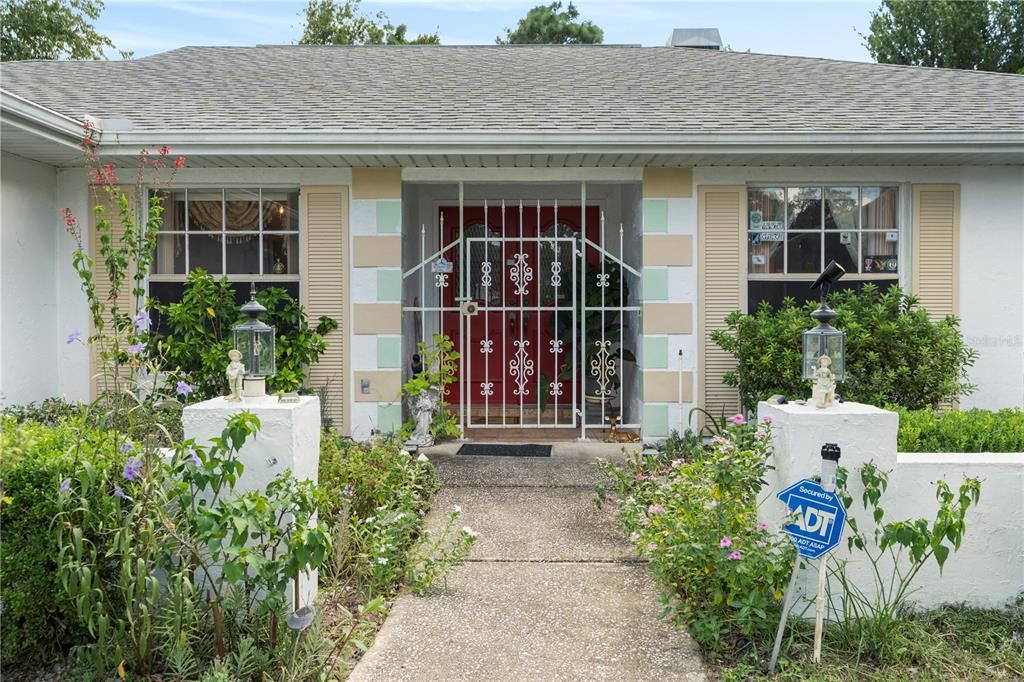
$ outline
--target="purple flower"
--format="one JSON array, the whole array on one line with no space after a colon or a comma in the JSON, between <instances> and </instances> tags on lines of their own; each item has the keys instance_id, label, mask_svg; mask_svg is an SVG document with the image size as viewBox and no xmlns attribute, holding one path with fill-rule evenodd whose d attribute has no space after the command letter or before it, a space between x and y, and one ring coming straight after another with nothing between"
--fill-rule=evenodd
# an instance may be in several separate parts
<instances>
[{"instance_id":1,"label":"purple flower","mask_svg":"<svg viewBox=\"0 0 1024 682\"><path fill-rule=\"evenodd\" d=\"M114 483L114 489L113 496L123 499L127 499L127 496L122 488L118 485Z\"/></svg>"},{"instance_id":2,"label":"purple flower","mask_svg":"<svg viewBox=\"0 0 1024 682\"><path fill-rule=\"evenodd\" d=\"M724 548L731 547L732 543L731 539L727 536L723 536L720 541L719 546Z\"/></svg>"},{"instance_id":3,"label":"purple flower","mask_svg":"<svg viewBox=\"0 0 1024 682\"><path fill-rule=\"evenodd\" d=\"M728 561L729 560L740 560L742 559L742 555L739 551L735 551L731 553L727 556Z\"/></svg>"},{"instance_id":4,"label":"purple flower","mask_svg":"<svg viewBox=\"0 0 1024 682\"><path fill-rule=\"evenodd\" d=\"M176 388L176 392L183 397L187 397L194 390L193 387L184 381L178 381Z\"/></svg>"},{"instance_id":5,"label":"purple flower","mask_svg":"<svg viewBox=\"0 0 1024 682\"><path fill-rule=\"evenodd\" d=\"M131 354L138 354L144 351L146 345L142 342L138 342L127 347L127 352Z\"/></svg>"},{"instance_id":6,"label":"purple flower","mask_svg":"<svg viewBox=\"0 0 1024 682\"><path fill-rule=\"evenodd\" d=\"M134 450L134 446L130 442L126 442L120 448L121 452L126 453L132 452Z\"/></svg>"},{"instance_id":7,"label":"purple flower","mask_svg":"<svg viewBox=\"0 0 1024 682\"><path fill-rule=\"evenodd\" d=\"M648 513L654 515L659 515L664 513L665 509L661 505L657 504L651 504L648 508Z\"/></svg>"},{"instance_id":8,"label":"purple flower","mask_svg":"<svg viewBox=\"0 0 1024 682\"><path fill-rule=\"evenodd\" d=\"M82 343L82 334L79 330L75 330L70 333L67 337L66 342L69 345L77 341Z\"/></svg>"},{"instance_id":9,"label":"purple flower","mask_svg":"<svg viewBox=\"0 0 1024 682\"><path fill-rule=\"evenodd\" d=\"M762 429L757 429L754 434L756 439L762 439L767 435L765 431Z\"/></svg>"},{"instance_id":10,"label":"purple flower","mask_svg":"<svg viewBox=\"0 0 1024 682\"><path fill-rule=\"evenodd\" d=\"M198 467L202 467L202 461L194 450L190 450L190 454L188 458L189 462Z\"/></svg>"},{"instance_id":11,"label":"purple flower","mask_svg":"<svg viewBox=\"0 0 1024 682\"><path fill-rule=\"evenodd\" d=\"M151 321L148 311L142 309L134 318L134 324L137 331L145 331L149 329Z\"/></svg>"},{"instance_id":12,"label":"purple flower","mask_svg":"<svg viewBox=\"0 0 1024 682\"><path fill-rule=\"evenodd\" d=\"M127 481L134 481L141 472L142 466L142 459L137 457L129 457L125 464L122 475Z\"/></svg>"},{"instance_id":13,"label":"purple flower","mask_svg":"<svg viewBox=\"0 0 1024 682\"><path fill-rule=\"evenodd\" d=\"M351 486L347 486L342 490L342 495L345 497L352 497L354 494L354 490Z\"/></svg>"},{"instance_id":14,"label":"purple flower","mask_svg":"<svg viewBox=\"0 0 1024 682\"><path fill-rule=\"evenodd\" d=\"M65 493L70 491L71 483L71 478L65 478L61 483L59 488L60 492Z\"/></svg>"}]
</instances>

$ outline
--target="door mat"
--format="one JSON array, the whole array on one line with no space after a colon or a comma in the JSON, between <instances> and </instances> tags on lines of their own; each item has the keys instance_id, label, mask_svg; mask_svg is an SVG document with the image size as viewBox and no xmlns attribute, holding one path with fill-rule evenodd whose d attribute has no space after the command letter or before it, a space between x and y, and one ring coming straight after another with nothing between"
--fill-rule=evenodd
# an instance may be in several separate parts
<instances>
[{"instance_id":1,"label":"door mat","mask_svg":"<svg viewBox=\"0 0 1024 682\"><path fill-rule=\"evenodd\" d=\"M457 454L461 455L478 456L534 457L550 457L552 445L526 444L481 444L467 443L460 447Z\"/></svg>"}]
</instances>

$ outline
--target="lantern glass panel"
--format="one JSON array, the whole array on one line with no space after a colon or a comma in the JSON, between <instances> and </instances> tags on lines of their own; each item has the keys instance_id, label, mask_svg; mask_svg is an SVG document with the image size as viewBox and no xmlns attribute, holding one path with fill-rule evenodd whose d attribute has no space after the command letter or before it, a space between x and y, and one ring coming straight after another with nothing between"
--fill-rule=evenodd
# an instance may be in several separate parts
<instances>
[{"instance_id":1,"label":"lantern glass panel","mask_svg":"<svg viewBox=\"0 0 1024 682\"><path fill-rule=\"evenodd\" d=\"M819 358L825 354L832 360L830 367L836 381L841 383L845 379L845 364L844 333L828 325L822 325L803 333L803 364L802 379L813 379L815 371L818 367Z\"/></svg>"},{"instance_id":2,"label":"lantern glass panel","mask_svg":"<svg viewBox=\"0 0 1024 682\"><path fill-rule=\"evenodd\" d=\"M246 371L246 376L271 376L276 373L275 358L275 332L274 328L256 320L250 320L233 328L233 338L235 347L241 352Z\"/></svg>"}]
</instances>

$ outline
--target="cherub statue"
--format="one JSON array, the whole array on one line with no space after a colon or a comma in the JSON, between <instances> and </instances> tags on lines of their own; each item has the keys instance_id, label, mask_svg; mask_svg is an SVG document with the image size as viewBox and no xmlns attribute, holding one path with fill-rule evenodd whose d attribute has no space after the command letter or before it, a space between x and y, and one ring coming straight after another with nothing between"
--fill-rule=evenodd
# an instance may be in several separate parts
<instances>
[{"instance_id":1,"label":"cherub statue","mask_svg":"<svg viewBox=\"0 0 1024 682\"><path fill-rule=\"evenodd\" d=\"M232 349L227 353L230 360L225 372L228 383L230 393L226 400L233 402L242 402L243 381L245 373L245 366L241 361L242 355L240 351L236 349Z\"/></svg>"},{"instance_id":2,"label":"cherub statue","mask_svg":"<svg viewBox=\"0 0 1024 682\"><path fill-rule=\"evenodd\" d=\"M440 402L440 390L436 387L431 387L415 396L409 396L408 401L410 411L414 425L414 430L407 442L408 445L419 447L427 447L435 443L430 431L433 416Z\"/></svg>"},{"instance_id":3,"label":"cherub statue","mask_svg":"<svg viewBox=\"0 0 1024 682\"><path fill-rule=\"evenodd\" d=\"M831 407L834 403L834 394L836 383L833 372L829 369L832 362L830 357L826 355L821 355L818 360L819 367L814 371L814 382L812 392L812 398L819 409Z\"/></svg>"}]
</instances>

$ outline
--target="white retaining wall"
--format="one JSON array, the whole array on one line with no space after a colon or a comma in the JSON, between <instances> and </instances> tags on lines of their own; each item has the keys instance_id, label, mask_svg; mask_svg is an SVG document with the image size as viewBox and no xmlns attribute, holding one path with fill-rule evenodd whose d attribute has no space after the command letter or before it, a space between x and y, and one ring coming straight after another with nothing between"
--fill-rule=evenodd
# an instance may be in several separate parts
<instances>
[{"instance_id":1,"label":"white retaining wall","mask_svg":"<svg viewBox=\"0 0 1024 682\"><path fill-rule=\"evenodd\" d=\"M873 521L862 505L859 468L869 460L889 472L889 486L881 501L885 521L924 518L931 523L939 506L935 498L935 482L944 479L955 492L965 476L981 478L981 500L967 512L965 537L959 551L950 554L941 575L933 558L918 574L911 600L924 609L961 601L976 607L1004 607L1024 590L1024 454L956 453L896 453L897 414L870 406L847 402L822 411L807 405L772 405L761 402L757 417L773 419L774 470L769 472L759 517L773 529L780 528L784 509L774 494L798 480L818 476L821 468L820 447L827 442L837 443L843 449L840 464L850 472L848 488L855 502L846 512L857 519L862 532L872 538ZM848 574L863 590L873 586L869 565L858 550L847 552L848 527L839 548L832 553L833 559L849 559ZM797 586L805 599L814 597L817 562L802 572ZM800 613L807 601L793 611Z\"/></svg>"}]
</instances>

